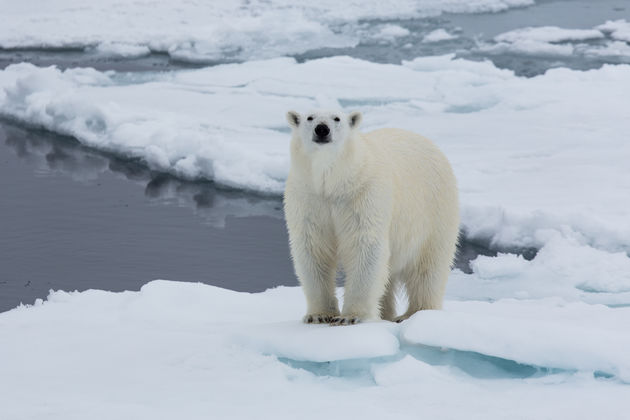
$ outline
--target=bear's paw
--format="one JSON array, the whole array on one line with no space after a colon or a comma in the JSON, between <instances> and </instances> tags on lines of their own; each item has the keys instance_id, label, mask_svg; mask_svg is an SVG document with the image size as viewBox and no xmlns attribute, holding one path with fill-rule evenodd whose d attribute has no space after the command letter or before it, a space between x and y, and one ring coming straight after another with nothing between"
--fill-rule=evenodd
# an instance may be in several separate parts
<instances>
[{"instance_id":1,"label":"bear's paw","mask_svg":"<svg viewBox=\"0 0 630 420\"><path fill-rule=\"evenodd\" d=\"M329 323L338 316L336 314L322 313L316 313L312 314L308 314L303 317L303 322L309 324L316 324Z\"/></svg>"},{"instance_id":2,"label":"bear's paw","mask_svg":"<svg viewBox=\"0 0 630 420\"><path fill-rule=\"evenodd\" d=\"M359 323L361 320L359 316L351 315L344 315L340 316L335 316L330 322L331 325L336 326L351 325Z\"/></svg>"}]
</instances>

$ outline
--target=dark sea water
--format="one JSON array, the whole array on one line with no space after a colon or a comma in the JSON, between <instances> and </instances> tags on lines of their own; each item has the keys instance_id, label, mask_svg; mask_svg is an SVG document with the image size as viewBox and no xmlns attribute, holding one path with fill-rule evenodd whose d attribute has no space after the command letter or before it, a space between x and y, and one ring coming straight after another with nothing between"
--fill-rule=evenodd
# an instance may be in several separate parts
<instances>
[{"instance_id":1,"label":"dark sea water","mask_svg":"<svg viewBox=\"0 0 630 420\"><path fill-rule=\"evenodd\" d=\"M163 174L152 173L142 165L86 149L70 139L48 133L0 123L0 246L0 310L6 310L22 302L31 304L35 298L45 297L50 289L77 290L96 288L117 291L139 289L144 283L157 278L208 283L240 291L261 291L278 284L295 285L280 201L245 195L237 191L220 191L211 183L185 183Z\"/></svg>"},{"instance_id":2,"label":"dark sea water","mask_svg":"<svg viewBox=\"0 0 630 420\"><path fill-rule=\"evenodd\" d=\"M272 286L297 284L291 265L280 198L256 196L218 187L211 182L185 182L164 174L152 172L140 162L126 160L81 146L73 139L0 120L0 312L45 297L50 289L77 290L96 288L115 291L136 290L149 281L157 278L205 283L240 291L261 291ZM564 66L579 69L597 68L606 62L624 62L613 58L555 57L512 55L486 55L474 49L477 41L490 39L499 33L525 26L551 25L572 28L591 28L610 19L630 19L630 3L626 0L557 0L537 2L536 6L494 14L444 15L438 18L392 21L410 30L411 36L388 44L367 40L350 49L326 49L310 51L295 57L300 60L343 54L373 61L395 63L418 56L451 53L471 59L490 59L498 66L514 70L519 75L534 76L554 67ZM77 50L0 50L0 68L21 61L63 67L89 66L102 70L133 71L167 71L201 65L173 61L166 55L155 54L132 60L107 58ZM498 252L487 245L463 240L456 266L469 272L469 261L479 254L494 255ZM455 40L432 44L421 44L414 36L437 28L445 28L461 35ZM508 250L523 253L528 258L534 258L535 250ZM382 22L360 22L364 27Z\"/></svg>"}]
</instances>

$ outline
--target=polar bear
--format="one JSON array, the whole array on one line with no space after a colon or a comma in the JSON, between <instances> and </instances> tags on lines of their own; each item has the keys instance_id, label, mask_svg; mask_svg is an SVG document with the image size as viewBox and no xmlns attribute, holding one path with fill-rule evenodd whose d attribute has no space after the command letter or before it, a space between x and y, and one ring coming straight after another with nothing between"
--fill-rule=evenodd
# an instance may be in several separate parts
<instances>
[{"instance_id":1,"label":"polar bear","mask_svg":"<svg viewBox=\"0 0 630 420\"><path fill-rule=\"evenodd\" d=\"M306 296L307 306L306 323L354 324L363 320L383 319L400 322L420 310L441 308L446 284L456 249L459 227L459 210L456 180L448 160L431 141L406 130L386 128L366 133L358 131L363 115L357 112L314 111L303 115L291 110L286 116L293 133L290 146L291 162L284 197L284 207L294 268ZM346 275L343 307L340 313L335 292L337 271L340 267ZM396 317L396 289L405 288L409 307L403 315Z\"/></svg>"}]
</instances>

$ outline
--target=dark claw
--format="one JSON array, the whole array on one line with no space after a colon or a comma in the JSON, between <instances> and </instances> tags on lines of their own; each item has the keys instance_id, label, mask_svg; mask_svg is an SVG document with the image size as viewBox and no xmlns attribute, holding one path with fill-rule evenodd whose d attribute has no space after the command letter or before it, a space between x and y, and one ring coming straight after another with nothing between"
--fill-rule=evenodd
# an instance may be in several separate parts
<instances>
[{"instance_id":1,"label":"dark claw","mask_svg":"<svg viewBox=\"0 0 630 420\"><path fill-rule=\"evenodd\" d=\"M306 320L307 323L311 323L313 322L313 318L312 316L308 316Z\"/></svg>"},{"instance_id":2,"label":"dark claw","mask_svg":"<svg viewBox=\"0 0 630 420\"><path fill-rule=\"evenodd\" d=\"M331 317L329 323L334 326L338 326L349 325L357 324L359 321L359 319L355 317L349 318L338 316L334 317Z\"/></svg>"}]
</instances>

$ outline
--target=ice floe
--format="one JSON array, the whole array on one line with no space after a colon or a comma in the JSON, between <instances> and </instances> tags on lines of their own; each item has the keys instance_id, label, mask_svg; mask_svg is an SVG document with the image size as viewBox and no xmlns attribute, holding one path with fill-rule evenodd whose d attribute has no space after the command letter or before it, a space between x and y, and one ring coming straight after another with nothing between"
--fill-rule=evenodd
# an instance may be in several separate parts
<instances>
[{"instance_id":1,"label":"ice floe","mask_svg":"<svg viewBox=\"0 0 630 420\"><path fill-rule=\"evenodd\" d=\"M0 399L6 418L27 418L43 416L49 419L132 417L155 418L251 418L265 412L281 418L295 414L308 419L360 411L363 418L417 418L418 413L431 418L536 418L542 418L553 412L579 419L601 415L608 419L623 419L630 408L627 398L629 360L626 354L630 309L565 302L558 298L533 301L500 300L493 303L447 301L444 311L421 312L402 324L379 322L346 327L313 326L299 323L304 307L301 289L283 287L256 294L240 293L201 284L153 281L137 292L114 293L94 290L79 293L53 292L46 301L0 314L0 328L3 344L0 348Z\"/></svg>"}]
</instances>

